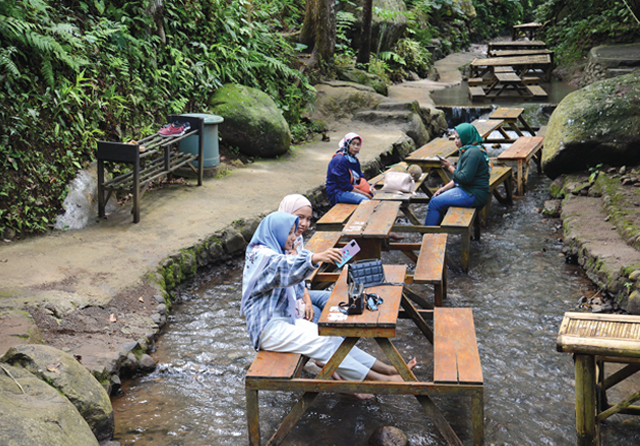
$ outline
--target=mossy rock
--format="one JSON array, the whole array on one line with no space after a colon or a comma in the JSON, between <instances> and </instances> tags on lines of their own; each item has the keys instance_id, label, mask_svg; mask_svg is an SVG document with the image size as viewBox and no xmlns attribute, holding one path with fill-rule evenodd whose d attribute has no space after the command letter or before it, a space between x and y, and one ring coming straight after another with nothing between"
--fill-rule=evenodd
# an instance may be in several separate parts
<instances>
[{"instance_id":1,"label":"mossy rock","mask_svg":"<svg viewBox=\"0 0 640 446\"><path fill-rule=\"evenodd\" d=\"M268 158L273 157L286 153L291 145L291 133L288 125L274 101L265 93L253 88L232 84L226 84L215 92L210 102L212 112L224 118L224 124L219 126L219 134L221 138L221 144L227 147L237 147L241 153L247 156Z\"/></svg>"},{"instance_id":2,"label":"mossy rock","mask_svg":"<svg viewBox=\"0 0 640 446\"><path fill-rule=\"evenodd\" d=\"M338 67L337 72L337 76L339 80L346 81L368 86L374 89L379 94L386 96L388 95L388 88L385 82L380 76L358 69L351 67Z\"/></svg>"},{"instance_id":3,"label":"mossy rock","mask_svg":"<svg viewBox=\"0 0 640 446\"><path fill-rule=\"evenodd\" d=\"M0 364L0 428L3 446L67 446L71 445L98 446L99 444L90 427L70 401L54 388L23 368L12 366L8 364Z\"/></svg>"},{"instance_id":4,"label":"mossy rock","mask_svg":"<svg viewBox=\"0 0 640 446\"><path fill-rule=\"evenodd\" d=\"M71 402L86 421L98 440L103 441L112 438L115 428L113 410L108 394L95 377L71 355L50 346L42 345L23 345L10 348L0 360L3 363L23 368L52 387L56 389ZM67 443L71 444L86 444L84 443ZM51 444L47 442L43 444Z\"/></svg>"},{"instance_id":5,"label":"mossy rock","mask_svg":"<svg viewBox=\"0 0 640 446\"><path fill-rule=\"evenodd\" d=\"M545 174L554 179L561 174L585 170L598 164L618 165L635 165L640 163L640 151L636 149L640 143L640 114L636 113L640 106L640 72L635 72L630 74L594 83L585 88L567 95L561 102L551 116L545 137L545 148L543 152L542 164Z\"/></svg>"}]
</instances>

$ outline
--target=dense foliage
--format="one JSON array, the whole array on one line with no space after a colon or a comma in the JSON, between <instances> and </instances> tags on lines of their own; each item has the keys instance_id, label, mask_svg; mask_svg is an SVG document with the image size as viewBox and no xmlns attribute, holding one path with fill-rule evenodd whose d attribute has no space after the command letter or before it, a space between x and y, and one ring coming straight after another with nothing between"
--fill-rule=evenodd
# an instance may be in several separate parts
<instances>
[{"instance_id":1,"label":"dense foliage","mask_svg":"<svg viewBox=\"0 0 640 446\"><path fill-rule=\"evenodd\" d=\"M278 31L286 30L303 15L302 1L290 0L189 0L177 1L141 0L68 0L58 1L34 0L2 1L0 6L0 148L0 235L6 227L23 234L47 230L60 209L67 185L78 169L93 160L97 139L117 140L154 132L169 113L206 112L208 99L217 87L228 81L259 88L273 97L290 123L296 123L314 92L298 69L297 53Z\"/></svg>"},{"instance_id":2,"label":"dense foliage","mask_svg":"<svg viewBox=\"0 0 640 446\"><path fill-rule=\"evenodd\" d=\"M270 95L280 107L295 136L309 132L301 118L315 96L308 77L318 75L303 69L298 52L305 49L289 37L299 31L305 15L305 0L0 0L0 201L0 236L9 228L21 235L43 232L50 228L77 171L95 159L96 140L127 140L155 132L170 113L207 112L209 99L218 86L230 82L256 87ZM582 57L589 47L602 42L637 39L639 29L622 0L567 0L472 0L477 16L471 22L457 0L405 0L408 25L404 36L389 50L384 51L373 41L371 63L365 68L389 81L400 81L415 72L424 78L435 61L430 51L440 56L466 48L473 39L485 39L508 33L513 24L536 20L544 22L543 38L556 45L557 61L566 62ZM359 31L355 14L338 10L335 64L354 64L356 53L350 38ZM400 13L374 7L374 14L383 17Z\"/></svg>"},{"instance_id":3,"label":"dense foliage","mask_svg":"<svg viewBox=\"0 0 640 446\"><path fill-rule=\"evenodd\" d=\"M601 44L631 42L637 41L640 36L640 27L638 23L624 0L547 0L538 7L537 12L538 20L546 25L542 28L541 38L551 43L552 47L556 52L556 60L566 64L572 63L584 58L590 48Z\"/></svg>"}]
</instances>

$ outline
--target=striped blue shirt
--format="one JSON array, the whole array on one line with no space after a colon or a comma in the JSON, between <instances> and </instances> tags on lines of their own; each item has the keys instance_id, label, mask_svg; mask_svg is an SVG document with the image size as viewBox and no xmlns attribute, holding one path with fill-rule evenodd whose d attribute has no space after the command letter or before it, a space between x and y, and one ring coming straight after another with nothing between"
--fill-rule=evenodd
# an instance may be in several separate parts
<instances>
[{"instance_id":1,"label":"striped blue shirt","mask_svg":"<svg viewBox=\"0 0 640 446\"><path fill-rule=\"evenodd\" d=\"M319 266L311 262L313 253L307 250L303 250L296 256L275 253L270 249L262 246L247 250L245 261L245 277L243 277L243 288L247 287L246 269L259 263L262 256L270 256L264 268L257 277L252 291L247 300L244 309L249 337L255 349L259 351L260 336L265 327L276 312L287 314L287 299L285 288L294 286L296 299L302 298L304 293L304 279Z\"/></svg>"}]
</instances>

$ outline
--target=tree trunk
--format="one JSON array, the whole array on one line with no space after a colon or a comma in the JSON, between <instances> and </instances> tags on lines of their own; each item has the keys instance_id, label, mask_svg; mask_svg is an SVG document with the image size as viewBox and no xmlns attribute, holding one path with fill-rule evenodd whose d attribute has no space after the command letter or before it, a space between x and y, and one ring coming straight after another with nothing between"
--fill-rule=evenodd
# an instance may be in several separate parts
<instances>
[{"instance_id":1,"label":"tree trunk","mask_svg":"<svg viewBox=\"0 0 640 446\"><path fill-rule=\"evenodd\" d=\"M356 63L364 65L369 64L370 58L371 36L372 12L372 0L364 0L363 4L361 36L361 42Z\"/></svg>"},{"instance_id":2,"label":"tree trunk","mask_svg":"<svg viewBox=\"0 0 640 446\"><path fill-rule=\"evenodd\" d=\"M333 64L333 58L335 50L336 36L336 19L335 0L307 0L305 18L300 38L301 42L309 46L317 56L318 62L325 66Z\"/></svg>"}]
</instances>

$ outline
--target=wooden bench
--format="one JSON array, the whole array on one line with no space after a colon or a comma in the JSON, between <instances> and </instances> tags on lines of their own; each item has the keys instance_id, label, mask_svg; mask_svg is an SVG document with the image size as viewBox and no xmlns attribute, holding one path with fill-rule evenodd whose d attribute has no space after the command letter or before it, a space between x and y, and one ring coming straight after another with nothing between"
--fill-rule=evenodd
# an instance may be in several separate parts
<instances>
[{"instance_id":1,"label":"wooden bench","mask_svg":"<svg viewBox=\"0 0 640 446\"><path fill-rule=\"evenodd\" d=\"M511 168L507 166L499 166L494 165L490 177L490 190L493 196L502 204L512 204L513 200L512 195L513 197L513 173ZM479 216L479 222L481 227L486 227L488 217L492 200L489 201L481 210ZM503 185L505 190L505 194L504 196L499 193L498 187Z\"/></svg>"},{"instance_id":2,"label":"wooden bench","mask_svg":"<svg viewBox=\"0 0 640 446\"><path fill-rule=\"evenodd\" d=\"M355 204L337 203L316 222L316 229L324 231L341 231L343 227L358 206Z\"/></svg>"},{"instance_id":3,"label":"wooden bench","mask_svg":"<svg viewBox=\"0 0 640 446\"><path fill-rule=\"evenodd\" d=\"M430 284L434 286L434 303L436 307L441 307L446 296L447 289L446 282L446 254L447 234L424 234L421 245L420 251L412 281L419 284Z\"/></svg>"},{"instance_id":4,"label":"wooden bench","mask_svg":"<svg viewBox=\"0 0 640 446\"><path fill-rule=\"evenodd\" d=\"M473 445L483 444L484 436L484 403L483 374L477 344L472 308L434 308L434 340L433 344L434 356L434 384L468 385L468 390L471 397L471 405L473 436Z\"/></svg>"},{"instance_id":5,"label":"wooden bench","mask_svg":"<svg viewBox=\"0 0 640 446\"><path fill-rule=\"evenodd\" d=\"M527 85L526 87L529 92L533 97L538 98L546 98L548 95L546 91L541 87L538 85Z\"/></svg>"},{"instance_id":6,"label":"wooden bench","mask_svg":"<svg viewBox=\"0 0 640 446\"><path fill-rule=\"evenodd\" d=\"M496 73L503 73L514 72L515 70L510 66L495 66L493 72Z\"/></svg>"},{"instance_id":7,"label":"wooden bench","mask_svg":"<svg viewBox=\"0 0 640 446\"><path fill-rule=\"evenodd\" d=\"M475 227L475 239L480 241L480 229L479 222L476 222L477 209L473 208L455 207L450 207L444 217L440 226L446 229L448 233L456 234L460 234L462 238L461 255L461 264L463 272L468 272L470 252L470 244L472 227Z\"/></svg>"},{"instance_id":8,"label":"wooden bench","mask_svg":"<svg viewBox=\"0 0 640 446\"><path fill-rule=\"evenodd\" d=\"M486 97L485 92L483 88L479 86L469 86L469 95L472 100L478 98L484 98Z\"/></svg>"},{"instance_id":9,"label":"wooden bench","mask_svg":"<svg viewBox=\"0 0 640 446\"><path fill-rule=\"evenodd\" d=\"M506 125L520 137L524 136L522 130L527 131L532 137L535 133L535 132L526 121L523 116L524 108L514 108L500 107L493 112L489 117L489 119L502 119ZM506 135L506 140L502 141L494 141L496 142L513 143L515 140ZM484 140L488 143L495 142L490 140ZM520 128L518 124L520 124Z\"/></svg>"},{"instance_id":10,"label":"wooden bench","mask_svg":"<svg viewBox=\"0 0 640 446\"><path fill-rule=\"evenodd\" d=\"M175 137L164 137L157 134L144 138L134 143L127 143L99 141L97 155L98 191L98 214L100 218L104 218L106 204L113 192L130 193L133 197L133 222L137 224L140 220L140 201L151 181L164 177L170 178L173 172L184 166L188 166L196 172L197 176L198 186L202 186L203 172L203 149L204 119L179 115L170 115L167 122L189 122L191 130L183 135ZM199 136L198 155L177 151L177 143L182 140L193 135ZM106 163L114 163L130 165L131 171L109 180L105 180L105 171ZM198 161L198 169L193 166L192 161Z\"/></svg>"},{"instance_id":11,"label":"wooden bench","mask_svg":"<svg viewBox=\"0 0 640 446\"><path fill-rule=\"evenodd\" d=\"M538 167L538 173L541 173L541 162L543 141L544 137L540 136L534 136L530 137L523 137L519 138L507 149L498 156L498 160L503 162L514 161L517 163L516 177L517 191L518 195L523 195L526 187L530 164L530 161L533 157Z\"/></svg>"}]
</instances>

